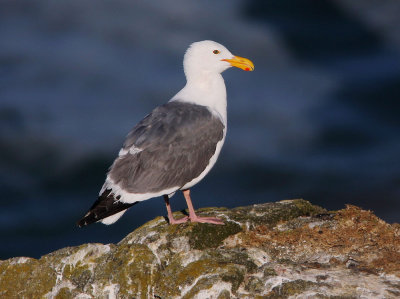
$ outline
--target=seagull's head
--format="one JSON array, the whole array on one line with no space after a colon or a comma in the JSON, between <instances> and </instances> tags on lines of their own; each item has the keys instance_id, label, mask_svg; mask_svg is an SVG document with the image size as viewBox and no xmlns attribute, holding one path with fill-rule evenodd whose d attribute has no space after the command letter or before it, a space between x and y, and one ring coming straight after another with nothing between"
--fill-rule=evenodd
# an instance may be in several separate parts
<instances>
[{"instance_id":1,"label":"seagull's head","mask_svg":"<svg viewBox=\"0 0 400 299\"><path fill-rule=\"evenodd\" d=\"M184 68L186 76L192 73L214 73L219 74L232 66L240 68L246 71L254 71L254 64L248 59L233 55L226 47L216 42L208 40L197 42L190 45L184 56Z\"/></svg>"}]
</instances>

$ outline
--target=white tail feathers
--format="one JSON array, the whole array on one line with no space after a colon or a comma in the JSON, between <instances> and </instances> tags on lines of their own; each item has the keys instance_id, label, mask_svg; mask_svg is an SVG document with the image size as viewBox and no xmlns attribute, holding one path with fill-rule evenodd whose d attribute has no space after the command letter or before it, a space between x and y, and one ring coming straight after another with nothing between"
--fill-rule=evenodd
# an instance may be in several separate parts
<instances>
[{"instance_id":1,"label":"white tail feathers","mask_svg":"<svg viewBox=\"0 0 400 299\"><path fill-rule=\"evenodd\" d=\"M121 211L117 213L105 218L99 221L106 225L109 225L114 223L128 210L124 210L122 211Z\"/></svg>"}]
</instances>

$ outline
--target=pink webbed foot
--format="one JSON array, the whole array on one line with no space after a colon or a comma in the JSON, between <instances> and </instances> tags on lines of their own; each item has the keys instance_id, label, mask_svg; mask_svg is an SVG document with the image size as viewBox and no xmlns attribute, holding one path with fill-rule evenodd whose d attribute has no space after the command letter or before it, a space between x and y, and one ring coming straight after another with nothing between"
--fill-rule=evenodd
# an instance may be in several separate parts
<instances>
[{"instance_id":1,"label":"pink webbed foot","mask_svg":"<svg viewBox=\"0 0 400 299\"><path fill-rule=\"evenodd\" d=\"M168 217L169 223L171 225L185 223L189 220L189 217L187 216L184 217L179 219L175 219L172 217Z\"/></svg>"},{"instance_id":2,"label":"pink webbed foot","mask_svg":"<svg viewBox=\"0 0 400 299\"><path fill-rule=\"evenodd\" d=\"M168 195L164 195L164 200L165 202L168 215L168 223L172 225L175 224L179 224L187 222L189 219L189 217L187 216L184 217L179 219L174 219L170 205L169 201L169 197Z\"/></svg>"},{"instance_id":3,"label":"pink webbed foot","mask_svg":"<svg viewBox=\"0 0 400 299\"><path fill-rule=\"evenodd\" d=\"M221 225L224 225L224 222L220 219L212 217L200 217L196 215L190 196L190 190L188 189L182 191L187 203L189 211L189 217L191 222L206 223Z\"/></svg>"},{"instance_id":4,"label":"pink webbed foot","mask_svg":"<svg viewBox=\"0 0 400 299\"><path fill-rule=\"evenodd\" d=\"M191 222L206 223L221 225L224 225L224 223L221 219L213 217L200 217L196 215L192 216L191 215L190 220Z\"/></svg>"}]
</instances>

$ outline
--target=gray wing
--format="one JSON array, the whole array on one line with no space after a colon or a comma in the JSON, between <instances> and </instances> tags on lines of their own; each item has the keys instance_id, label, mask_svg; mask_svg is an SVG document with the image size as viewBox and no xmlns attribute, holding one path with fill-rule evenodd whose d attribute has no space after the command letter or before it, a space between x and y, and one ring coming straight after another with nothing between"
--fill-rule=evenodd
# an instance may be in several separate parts
<instances>
[{"instance_id":1,"label":"gray wing","mask_svg":"<svg viewBox=\"0 0 400 299\"><path fill-rule=\"evenodd\" d=\"M134 127L127 137L123 147L126 153L115 160L109 172L110 178L123 189L131 193L153 193L177 186L181 187L200 175L206 168L211 158L215 153L217 144L223 137L224 126L220 119L212 114L206 107L193 104L174 101L158 107ZM129 152L133 148L137 150Z\"/></svg>"}]
</instances>

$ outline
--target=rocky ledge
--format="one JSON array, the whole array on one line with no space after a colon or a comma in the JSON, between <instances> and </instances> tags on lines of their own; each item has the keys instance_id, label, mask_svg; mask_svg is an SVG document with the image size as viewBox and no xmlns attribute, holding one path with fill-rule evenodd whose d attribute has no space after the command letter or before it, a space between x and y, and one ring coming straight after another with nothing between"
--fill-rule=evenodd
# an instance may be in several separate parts
<instances>
[{"instance_id":1,"label":"rocky ledge","mask_svg":"<svg viewBox=\"0 0 400 299\"><path fill-rule=\"evenodd\" d=\"M14 258L0 262L0 298L234 298L400 298L400 224L386 224L370 212L350 205L342 210L329 212L304 200L291 200L230 209L222 208L210 208L199 210L199 215L216 215L225 220L225 225L195 224L168 225L163 217L159 217L145 224L128 235L119 244L89 244L61 249L37 259L22 257Z\"/></svg>"}]
</instances>

